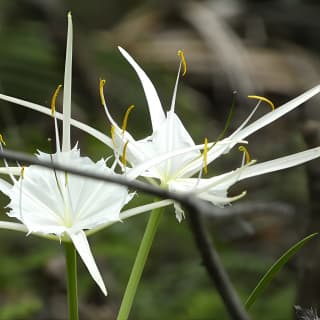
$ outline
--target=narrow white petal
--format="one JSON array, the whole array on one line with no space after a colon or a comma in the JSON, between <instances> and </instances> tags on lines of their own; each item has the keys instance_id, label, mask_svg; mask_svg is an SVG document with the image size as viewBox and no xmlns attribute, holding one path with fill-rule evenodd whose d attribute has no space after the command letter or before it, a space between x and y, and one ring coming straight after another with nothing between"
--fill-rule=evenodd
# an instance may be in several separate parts
<instances>
[{"instance_id":1,"label":"narrow white petal","mask_svg":"<svg viewBox=\"0 0 320 320\"><path fill-rule=\"evenodd\" d=\"M204 178L200 179L196 178L180 178L170 182L169 185L169 190L180 192L193 194L200 198L211 202L215 205L219 206L223 206L229 204L234 201L242 197L245 193L245 192L241 194L234 197L228 197L228 189L238 181L242 171L246 169L249 164L235 170L210 178Z\"/></svg>"},{"instance_id":2,"label":"narrow white petal","mask_svg":"<svg viewBox=\"0 0 320 320\"><path fill-rule=\"evenodd\" d=\"M62 147L62 151L68 151L71 149L70 138L70 131L71 109L71 92L72 70L72 54L73 38L73 34L72 17L70 11L68 14L68 21L67 44L66 51L65 68L64 79L63 102L63 130Z\"/></svg>"},{"instance_id":3,"label":"narrow white petal","mask_svg":"<svg viewBox=\"0 0 320 320\"><path fill-rule=\"evenodd\" d=\"M28 229L23 224L10 222L2 221L0 221L0 227L1 229L5 229L9 230L18 231L26 233L28 232Z\"/></svg>"},{"instance_id":4,"label":"narrow white petal","mask_svg":"<svg viewBox=\"0 0 320 320\"><path fill-rule=\"evenodd\" d=\"M24 232L22 233L28 234L29 232L28 228L24 225L20 223L9 222L5 221L0 221L0 229L5 229L13 231ZM33 235L35 235L39 237L56 241L60 241L61 243L61 238L60 238L57 236L49 234L37 233L33 233Z\"/></svg>"},{"instance_id":5,"label":"narrow white petal","mask_svg":"<svg viewBox=\"0 0 320 320\"><path fill-rule=\"evenodd\" d=\"M198 194L205 192L209 190L217 190L221 189L226 190L238 181L241 171L245 169L245 167L242 167L235 170L216 176L207 179L205 178L200 179L192 178L183 179L179 179L178 182L182 181L189 181L194 188L194 192Z\"/></svg>"},{"instance_id":6,"label":"narrow white petal","mask_svg":"<svg viewBox=\"0 0 320 320\"><path fill-rule=\"evenodd\" d=\"M147 170L160 164L164 161L177 156L189 153L195 150L199 150L203 149L203 145L197 145L190 147L172 151L172 152L165 153L161 155L157 155L155 158L148 160L136 166L132 169L128 170L127 175L128 178L132 178L134 179L141 175Z\"/></svg>"},{"instance_id":7,"label":"narrow white petal","mask_svg":"<svg viewBox=\"0 0 320 320\"><path fill-rule=\"evenodd\" d=\"M19 105L39 112L49 116L51 116L51 109L40 105L17 98L1 94L0 95L0 99L5 101ZM112 148L112 142L110 138L106 135L99 131L85 124L73 119L71 119L71 125L78 128L83 131L89 134L95 138L108 146ZM57 119L62 120L63 120L63 116L61 113L57 112L56 111L55 115Z\"/></svg>"},{"instance_id":8,"label":"narrow white petal","mask_svg":"<svg viewBox=\"0 0 320 320\"><path fill-rule=\"evenodd\" d=\"M261 128L271 123L302 104L320 92L320 85L318 85L313 88L300 95L294 99L277 108L273 111L268 113L257 120L240 131L236 133L237 140L240 139L240 140L245 138ZM231 134L230 138L234 137Z\"/></svg>"},{"instance_id":9,"label":"narrow white petal","mask_svg":"<svg viewBox=\"0 0 320 320\"><path fill-rule=\"evenodd\" d=\"M157 208L168 206L174 202L171 200L162 200L160 201L154 202L149 204L140 206L126 210L120 213L120 219L123 220L131 217L141 213L153 210Z\"/></svg>"},{"instance_id":10,"label":"narrow white petal","mask_svg":"<svg viewBox=\"0 0 320 320\"><path fill-rule=\"evenodd\" d=\"M149 204L140 206L133 208L125 210L124 211L120 213L120 219L123 220L127 219L138 214L146 212L151 211L154 209L163 207L171 205L174 202L171 200L162 200L160 201L154 202ZM106 223L85 232L87 236L89 236L115 223L117 221L110 221Z\"/></svg>"},{"instance_id":11,"label":"narrow white petal","mask_svg":"<svg viewBox=\"0 0 320 320\"><path fill-rule=\"evenodd\" d=\"M242 180L251 177L268 173L285 169L295 166L297 166L304 163L320 157L320 146L315 148L311 149L291 155L272 160L247 167L242 171L238 180Z\"/></svg>"},{"instance_id":12,"label":"narrow white petal","mask_svg":"<svg viewBox=\"0 0 320 320\"><path fill-rule=\"evenodd\" d=\"M1 167L0 170L0 174L13 175L15 175L20 176L21 172L21 167Z\"/></svg>"},{"instance_id":13,"label":"narrow white petal","mask_svg":"<svg viewBox=\"0 0 320 320\"><path fill-rule=\"evenodd\" d=\"M240 194L236 196L231 197L215 195L210 192L211 193L203 193L199 195L199 198L206 200L212 203L217 206L225 206L231 204L231 203L240 199L246 195L246 191L245 191ZM227 193L227 189L222 192Z\"/></svg>"},{"instance_id":14,"label":"narrow white petal","mask_svg":"<svg viewBox=\"0 0 320 320\"><path fill-rule=\"evenodd\" d=\"M80 231L81 232L73 233L71 232L69 235L72 240L73 244L74 242L75 247L87 268L92 277L98 285L104 294L105 295L107 295L107 293L103 280L96 264L89 245L88 241L84 232Z\"/></svg>"},{"instance_id":15,"label":"narrow white petal","mask_svg":"<svg viewBox=\"0 0 320 320\"><path fill-rule=\"evenodd\" d=\"M8 196L12 188L12 185L6 181L2 179L0 179L0 191L6 195Z\"/></svg>"},{"instance_id":16,"label":"narrow white petal","mask_svg":"<svg viewBox=\"0 0 320 320\"><path fill-rule=\"evenodd\" d=\"M162 107L161 103L155 88L151 81L143 70L129 54L129 53L122 48L118 47L121 53L134 69L138 76L142 84L148 104L152 125L153 131L157 130L158 126L165 120L165 114Z\"/></svg>"},{"instance_id":17,"label":"narrow white petal","mask_svg":"<svg viewBox=\"0 0 320 320\"><path fill-rule=\"evenodd\" d=\"M226 152L226 150L230 149L230 145L234 145L237 143L248 143L245 141L241 140L241 141L233 139L227 138L224 139L215 143L213 147L212 148L212 143L209 143L208 148L209 146L209 151L207 155L207 163L209 164ZM200 171L203 166L203 157L199 157L192 161L183 168L183 169L178 172L177 177L191 177L195 174ZM203 147L200 149L203 149L204 145L203 144L201 145L197 145Z\"/></svg>"},{"instance_id":18,"label":"narrow white petal","mask_svg":"<svg viewBox=\"0 0 320 320\"><path fill-rule=\"evenodd\" d=\"M152 152L149 156L149 159L158 157L160 155L182 149L195 147L195 144L192 138L183 125L181 121L175 113L170 110L167 114L167 118L161 125L157 131L152 134L151 140ZM176 174L188 164L198 157L201 157L201 154L197 149L184 154L183 156L170 158L169 160L157 166L157 170L162 178L162 180L167 180L176 176Z\"/></svg>"},{"instance_id":19,"label":"narrow white petal","mask_svg":"<svg viewBox=\"0 0 320 320\"><path fill-rule=\"evenodd\" d=\"M204 179L190 178L178 179L174 181L169 184L169 190L180 192L197 196L197 197L208 201L212 203L217 206L223 206L229 204L243 196L244 194L239 195L234 197L228 197L227 192L230 187L231 186L238 181L237 177L233 173L235 172L230 172L219 176L215 177L211 179Z\"/></svg>"},{"instance_id":20,"label":"narrow white petal","mask_svg":"<svg viewBox=\"0 0 320 320\"><path fill-rule=\"evenodd\" d=\"M181 61L180 63L177 76L176 79L176 80L173 93L171 104L170 111L173 112L175 111L175 106L177 91L180 77L181 67Z\"/></svg>"}]
</instances>

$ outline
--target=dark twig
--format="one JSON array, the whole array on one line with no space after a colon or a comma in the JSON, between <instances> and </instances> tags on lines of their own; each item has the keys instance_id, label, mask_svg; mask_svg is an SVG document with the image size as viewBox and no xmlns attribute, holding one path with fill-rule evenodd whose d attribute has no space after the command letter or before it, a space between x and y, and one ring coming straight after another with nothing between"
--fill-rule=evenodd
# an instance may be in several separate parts
<instances>
[{"instance_id":1,"label":"dark twig","mask_svg":"<svg viewBox=\"0 0 320 320\"><path fill-rule=\"evenodd\" d=\"M117 175L102 175L94 172L90 172L59 164L37 159L36 157L14 151L4 150L0 152L0 158L12 161L18 161L26 165L36 165L85 177L110 183L118 184L165 199L171 199L180 203L190 212L190 222L197 244L202 256L204 264L210 277L216 286L232 318L236 320L247 320L249 319L241 304L233 287L223 267L215 250L209 240L209 238L203 227L201 220L201 216L206 213L212 212L213 206L209 203L197 198L189 193L180 193L169 191L135 180L130 180L124 177Z\"/></svg>"},{"instance_id":2,"label":"dark twig","mask_svg":"<svg viewBox=\"0 0 320 320\"><path fill-rule=\"evenodd\" d=\"M239 299L227 274L224 269L222 264L210 238L204 226L201 214L198 212L196 213L190 213L189 218L190 226L203 262L209 276L223 300L224 303L232 319L237 320L248 320L249 317Z\"/></svg>"},{"instance_id":3,"label":"dark twig","mask_svg":"<svg viewBox=\"0 0 320 320\"><path fill-rule=\"evenodd\" d=\"M298 286L296 302L298 305L305 306L312 306L318 309L320 308L320 287L317 285L320 280L320 259L319 261L320 248L318 242L314 240L300 253ZM306 166L306 174L310 205L308 206L309 214L305 215L306 223L304 233L309 234L319 231L320 217L320 204L319 200L320 184L320 169L318 164L310 162ZM308 147L316 146L320 144L320 131L319 122L314 120L308 120L303 124L302 131L304 139Z\"/></svg>"},{"instance_id":4,"label":"dark twig","mask_svg":"<svg viewBox=\"0 0 320 320\"><path fill-rule=\"evenodd\" d=\"M71 166L54 163L50 161L39 160L39 159L33 156L23 153L15 151L8 150L0 151L0 159L5 159L11 161L17 161L24 165L36 165L47 168L70 173L71 174L106 182L126 186L133 189L159 197L167 199L167 198L178 201L182 203L189 202L186 196L174 192L170 192L161 188L156 187L136 180L130 180L122 176L118 175L104 175L91 171L83 171L82 169L78 169Z\"/></svg>"},{"instance_id":5,"label":"dark twig","mask_svg":"<svg viewBox=\"0 0 320 320\"><path fill-rule=\"evenodd\" d=\"M280 216L283 218L292 218L296 214L296 210L294 206L288 203L280 201L265 202L261 201L243 201L235 206L223 207L214 207L214 213L206 217L221 220L228 220L237 218L241 217L262 216Z\"/></svg>"},{"instance_id":6,"label":"dark twig","mask_svg":"<svg viewBox=\"0 0 320 320\"><path fill-rule=\"evenodd\" d=\"M104 175L91 171L85 171L69 166L42 160L24 153L10 150L0 151L0 159L5 159L11 161L17 161L24 165L38 165L47 168L70 173L76 175L110 183L126 186L126 187L164 199L171 199L180 203L187 208L192 208L193 211L202 213L203 214L209 214L213 212L214 208L212 204L197 198L191 193L181 193L170 191L136 180L132 180L120 175Z\"/></svg>"}]
</instances>

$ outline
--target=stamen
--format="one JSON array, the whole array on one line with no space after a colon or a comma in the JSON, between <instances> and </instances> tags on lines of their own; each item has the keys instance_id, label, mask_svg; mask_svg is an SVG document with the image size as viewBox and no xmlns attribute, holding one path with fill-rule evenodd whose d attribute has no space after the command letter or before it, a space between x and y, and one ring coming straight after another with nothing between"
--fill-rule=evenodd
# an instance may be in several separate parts
<instances>
[{"instance_id":1,"label":"stamen","mask_svg":"<svg viewBox=\"0 0 320 320\"><path fill-rule=\"evenodd\" d=\"M59 93L62 87L62 84L59 84L53 94L51 101L51 115L54 116L56 109L56 100Z\"/></svg>"},{"instance_id":2,"label":"stamen","mask_svg":"<svg viewBox=\"0 0 320 320\"><path fill-rule=\"evenodd\" d=\"M217 142L223 138L230 125L232 119L234 108L235 107L237 91L233 91L232 100L228 115L225 125L222 131L217 138L216 141Z\"/></svg>"},{"instance_id":3,"label":"stamen","mask_svg":"<svg viewBox=\"0 0 320 320\"><path fill-rule=\"evenodd\" d=\"M111 125L111 137L113 145L114 147L115 145L115 126L113 125Z\"/></svg>"},{"instance_id":4,"label":"stamen","mask_svg":"<svg viewBox=\"0 0 320 320\"><path fill-rule=\"evenodd\" d=\"M126 160L127 162L126 158L126 154L127 146L129 142L129 139L124 145L122 155L120 160L123 165L126 166Z\"/></svg>"},{"instance_id":5,"label":"stamen","mask_svg":"<svg viewBox=\"0 0 320 320\"><path fill-rule=\"evenodd\" d=\"M103 91L105 83L106 83L106 80L105 79L101 79L100 77L99 84L99 91L101 103L103 106L107 106L106 105L104 94L104 91Z\"/></svg>"},{"instance_id":6,"label":"stamen","mask_svg":"<svg viewBox=\"0 0 320 320\"><path fill-rule=\"evenodd\" d=\"M125 132L127 125L129 115L132 110L135 106L133 105L131 105L127 110L124 116L122 124L122 135Z\"/></svg>"},{"instance_id":7,"label":"stamen","mask_svg":"<svg viewBox=\"0 0 320 320\"><path fill-rule=\"evenodd\" d=\"M210 150L224 137L230 125L232 119L234 108L235 107L237 91L233 91L232 101L231 104L228 115L225 125L223 129L216 139L212 144L210 148L208 149Z\"/></svg>"},{"instance_id":8,"label":"stamen","mask_svg":"<svg viewBox=\"0 0 320 320\"><path fill-rule=\"evenodd\" d=\"M245 156L246 164L250 163L251 159L248 149L244 146L242 145L238 147L239 151L243 152Z\"/></svg>"},{"instance_id":9,"label":"stamen","mask_svg":"<svg viewBox=\"0 0 320 320\"><path fill-rule=\"evenodd\" d=\"M203 158L203 170L205 175L207 175L208 171L207 165L208 165L207 161L208 147L208 140L206 137L204 140Z\"/></svg>"},{"instance_id":10,"label":"stamen","mask_svg":"<svg viewBox=\"0 0 320 320\"><path fill-rule=\"evenodd\" d=\"M6 146L6 144L3 138L2 134L0 134L0 143L5 146Z\"/></svg>"},{"instance_id":11,"label":"stamen","mask_svg":"<svg viewBox=\"0 0 320 320\"><path fill-rule=\"evenodd\" d=\"M272 112L275 108L275 106L272 101L262 96L250 95L249 94L248 98L255 99L257 99L265 102L271 106L272 110Z\"/></svg>"},{"instance_id":12,"label":"stamen","mask_svg":"<svg viewBox=\"0 0 320 320\"><path fill-rule=\"evenodd\" d=\"M24 177L25 168L23 165L21 168L20 175L23 180Z\"/></svg>"},{"instance_id":13,"label":"stamen","mask_svg":"<svg viewBox=\"0 0 320 320\"><path fill-rule=\"evenodd\" d=\"M182 50L178 50L177 53L178 56L180 57L183 68L182 76L183 75L184 77L187 71L187 65L184 53Z\"/></svg>"}]
</instances>

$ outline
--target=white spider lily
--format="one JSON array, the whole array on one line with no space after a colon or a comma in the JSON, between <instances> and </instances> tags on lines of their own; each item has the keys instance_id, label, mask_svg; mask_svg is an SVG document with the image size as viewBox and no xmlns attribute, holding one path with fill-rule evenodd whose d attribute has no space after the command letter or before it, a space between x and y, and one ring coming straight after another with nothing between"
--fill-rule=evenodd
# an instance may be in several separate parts
<instances>
[{"instance_id":1,"label":"white spider lily","mask_svg":"<svg viewBox=\"0 0 320 320\"><path fill-rule=\"evenodd\" d=\"M197 194L198 197L211 202L218 206L223 206L239 198L246 193L244 191L240 196L232 197L227 196L228 189L238 181L264 174L282 170L299 165L317 158L320 156L320 147L316 147L308 150L291 155L268 161L256 164L255 161L251 161L237 169L211 178L179 178L174 180L169 183L169 189L184 192L191 192Z\"/></svg>"},{"instance_id":2,"label":"white spider lily","mask_svg":"<svg viewBox=\"0 0 320 320\"><path fill-rule=\"evenodd\" d=\"M237 143L246 143L245 139L253 133L281 117L304 103L320 91L319 85L311 89L253 122L248 124L260 103L260 101L248 117L234 133L224 139L204 145L196 145L175 112L175 101L181 68L186 68L183 54L180 53L182 59L180 64L170 109L166 115L155 88L151 81L142 69L130 55L124 49L118 48L122 54L132 66L140 79L146 95L153 131L151 135L141 140L135 140L130 133L126 131L127 113L122 128L114 121L106 105L103 95L103 81L101 81L100 90L101 98L108 118L112 126L112 138L95 129L74 119L70 119L70 124L88 133L108 146L114 149L117 157L122 156L123 163L119 162L126 171L126 175L133 179L141 175L146 177L151 183L155 183L154 179L159 180L162 187L183 192L194 192L200 197L218 205L223 205L227 204L243 195L231 198L226 195L229 187L238 181L246 178L295 166L319 157L320 149L316 148L278 159L255 165L251 162L231 172L208 179L200 178L203 167L209 164L222 155L229 152ZM1 99L50 115L51 111L46 107L20 99L0 94ZM181 210L176 204L177 218L181 220ZM173 203L167 200L154 205L161 206ZM144 212L142 207L134 211L129 210L128 214L132 213ZM63 119L63 115L56 112L56 118ZM125 162L131 163L131 168L126 168ZM197 174L198 178L191 178Z\"/></svg>"},{"instance_id":3,"label":"white spider lily","mask_svg":"<svg viewBox=\"0 0 320 320\"><path fill-rule=\"evenodd\" d=\"M181 66L185 63L183 58L181 60L175 85L170 109L166 115L156 91L151 81L145 73L132 57L124 50L124 49L119 48L120 51L134 69L138 76L144 89L148 105L153 131L152 135L140 140L136 140L126 131L118 126L107 111L111 124L115 127L114 144L120 155L121 153L121 147L129 140L126 150L126 160L134 167L145 162L150 159L155 159L155 163L158 162L156 158L165 154L172 154L165 163L161 163L156 166L148 168L149 164L146 164L147 170L144 174L151 177L159 179L163 183L167 184L172 180L190 177L201 171L204 165L204 160L200 153L199 149L204 149L204 145L196 145L188 132L185 128L175 112L175 103L178 84ZM246 143L245 139L253 133L274 121L291 111L315 95L320 92L320 85L313 88L248 125L247 124L257 109L260 103L256 107L238 129L228 137L213 143L209 143L207 147L206 162L209 164L222 155L230 151L232 147L239 143ZM190 149L183 157L177 152L177 156L173 156L175 151Z\"/></svg>"},{"instance_id":4,"label":"white spider lily","mask_svg":"<svg viewBox=\"0 0 320 320\"><path fill-rule=\"evenodd\" d=\"M9 174L12 184L0 178L0 191L10 198L8 215L19 220L22 223L17 223L0 221L0 228L25 232L62 241L72 241L88 270L104 294L107 293L103 280L97 267L89 246L86 235L91 234L107 226L142 212L148 211L158 207L169 205L171 201L165 200L120 212L123 206L132 198L133 194L129 194L126 187L102 182L33 165L26 167L9 167L5 160L5 167L0 169L0 174ZM106 161L102 159L96 163L87 157L80 156L80 151L75 147L71 150L70 137L70 124L78 124L71 119L71 85L72 63L72 19L69 13L64 85L63 114L57 114L63 121L63 135L61 149L56 118L55 101L60 85L52 97L52 110L46 108L54 116L56 140L56 154L48 154L40 152L36 155L39 160L43 160L76 168L89 172L114 175L114 171L106 166ZM95 129L80 124L81 128L93 134ZM0 146L1 150L4 142L0 134ZM20 176L18 180L14 175Z\"/></svg>"},{"instance_id":5,"label":"white spider lily","mask_svg":"<svg viewBox=\"0 0 320 320\"><path fill-rule=\"evenodd\" d=\"M0 179L0 191L10 198L8 215L19 220L26 228L26 232L47 235L54 235L65 241L72 241L94 280L95 280L105 295L106 291L102 278L92 255L84 230L97 228L104 224L120 221L120 210L131 198L126 188L93 180L40 167L35 165L24 168L19 180L13 178L12 184ZM103 159L95 163L89 158L80 156L80 151L75 148L71 150L58 151L54 154L38 153L36 157L40 160L50 161L54 163L67 165L84 170L104 174L115 174L112 170L107 167Z\"/></svg>"},{"instance_id":6,"label":"white spider lily","mask_svg":"<svg viewBox=\"0 0 320 320\"><path fill-rule=\"evenodd\" d=\"M182 51L178 52L181 60L175 85L170 109L166 115L156 91L151 81L134 59L123 49L119 47L120 51L136 72L143 86L148 105L153 131L152 135L137 141L125 130L127 119L121 129L112 118L105 104L106 113L111 123L113 132L112 140L116 155L125 154L126 160L130 163L132 168L127 170L127 175L134 178L139 174L149 178L154 178L160 181L160 185L171 190L196 193L199 197L218 205L225 205L241 197L244 193L236 197L228 197L227 192L229 187L238 181L249 177L283 169L298 165L316 158L320 156L320 148L311 149L294 155L255 165L253 161L244 166L244 160L242 167L234 171L208 179L201 178L203 168L223 154L227 153L238 143L245 143L244 139L256 131L274 121L305 102L320 91L319 85L306 92L248 125L248 123L257 109L261 101L271 102L264 98L258 97L260 101L248 117L235 132L228 137L216 142L196 145L175 112L175 102L180 73L182 66L186 72L186 64ZM181 221L183 214L181 208L175 203L177 219ZM191 177L198 173L197 179ZM199 150L204 148L203 155Z\"/></svg>"}]
</instances>

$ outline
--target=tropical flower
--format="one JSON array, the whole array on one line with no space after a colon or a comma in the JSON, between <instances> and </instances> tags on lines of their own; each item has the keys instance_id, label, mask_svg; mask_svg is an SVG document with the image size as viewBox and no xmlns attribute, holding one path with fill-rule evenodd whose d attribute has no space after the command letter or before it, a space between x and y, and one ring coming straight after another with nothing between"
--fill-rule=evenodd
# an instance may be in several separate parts
<instances>
[{"instance_id":1,"label":"tropical flower","mask_svg":"<svg viewBox=\"0 0 320 320\"><path fill-rule=\"evenodd\" d=\"M186 72L186 62L182 51L177 51L181 59L175 85L170 110L165 113L155 88L151 81L146 74L133 58L123 49L119 47L120 51L136 72L142 84L148 104L153 133L149 136L141 140L135 140L130 133L126 131L127 118L131 108L127 111L121 129L113 119L103 99L102 100L108 118L112 126L112 141L116 156L126 159L121 161L124 167L128 161L132 168L125 168L128 177L135 177L140 173L152 182L156 179L162 187L177 191L192 192L216 205L223 206L243 196L245 192L235 197L228 197L227 192L230 187L238 181L246 178L295 166L316 158L320 156L320 148L315 148L292 155L263 163L254 165L255 161L251 161L248 151L244 146L240 146L240 150L244 152L244 156L241 167L233 171L211 178L202 178L202 172L207 170L207 166L220 156L229 152L236 144L248 142L243 140L256 131L274 121L305 102L320 91L320 85L315 87L276 109L271 101L263 97L255 96L248 96L259 100L255 108L238 129L229 136L220 140L209 143L205 138L205 143L197 146L175 112L175 103L180 74L183 67L183 76ZM248 125L248 124L262 101L269 103L274 110ZM181 221L183 213L180 207L175 204L177 218ZM197 178L191 178L197 174Z\"/></svg>"},{"instance_id":2,"label":"tropical flower","mask_svg":"<svg viewBox=\"0 0 320 320\"><path fill-rule=\"evenodd\" d=\"M209 143L206 138L203 144L196 145L188 132L175 112L175 103L181 70L186 74L186 62L182 51L177 52L181 59L169 111L165 113L155 88L148 76L132 57L123 48L119 47L121 53L133 68L141 81L147 101L153 133L142 140L136 140L126 129L129 114L133 107L130 107L126 113L121 127L114 121L106 104L103 93L104 80L100 80L100 93L101 101L111 125L111 138L103 133L81 122L69 118L70 124L86 132L99 140L114 150L117 163L121 166L127 177L133 179L143 175L150 183L172 190L184 192L190 192L216 205L223 206L242 197L245 192L235 197L229 197L227 193L229 188L238 181L255 176L296 166L316 158L320 156L320 147L314 148L288 156L257 164L250 157L246 148L242 145L240 149L245 152L240 168L211 178L203 178L203 174L206 170L208 165L221 156L228 153L235 145L248 143L245 139L252 134L293 110L320 92L320 85L314 87L294 99L275 109L273 105L267 98L252 96L254 98L258 98L259 102L235 132L227 137ZM51 111L46 107L20 99L0 94L1 99L50 115ZM262 101L268 102L274 110L266 114L250 124L249 123ZM176 215L179 221L183 218L183 213L179 205L175 203ZM152 205L157 207L170 204L169 199ZM55 114L57 119L63 119L64 115L57 112ZM142 212L143 208L132 211L136 214Z\"/></svg>"},{"instance_id":3,"label":"tropical flower","mask_svg":"<svg viewBox=\"0 0 320 320\"><path fill-rule=\"evenodd\" d=\"M12 183L0 178L0 191L9 197L10 201L8 205L10 217L18 219L20 223L0 221L0 228L10 229L62 241L72 241L79 254L91 275L101 289L103 293L107 293L103 280L94 259L86 236L95 232L107 226L132 216L171 203L167 201L161 201L120 212L125 204L132 198L133 194L129 194L127 188L122 186L103 182L33 165L26 167L9 167L5 160L5 167L0 171L9 175ZM36 156L39 160L50 161L55 164L62 164L89 172L99 173L103 175L116 175L113 168L107 167L106 160L102 159L95 163L90 158L81 156L78 147L71 148L70 141L70 124L75 123L71 118L71 85L72 63L72 38L73 34L71 14L68 14L68 27L63 100L63 114L57 114L63 120L62 143L61 147L55 109L55 102L61 86L59 86L53 95L50 112L53 117L55 125L56 147L56 153L50 154L39 151ZM89 127L80 125L82 129L86 129L91 133L96 132ZM5 144L0 134L0 150ZM15 176L19 176L18 180Z\"/></svg>"}]
</instances>

